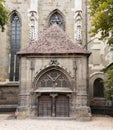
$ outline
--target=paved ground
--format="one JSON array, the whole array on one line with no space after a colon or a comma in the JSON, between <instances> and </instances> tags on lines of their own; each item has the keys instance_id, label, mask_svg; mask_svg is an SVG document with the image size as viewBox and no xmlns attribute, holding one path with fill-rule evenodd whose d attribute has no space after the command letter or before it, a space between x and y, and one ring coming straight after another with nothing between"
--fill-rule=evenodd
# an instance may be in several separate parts
<instances>
[{"instance_id":1,"label":"paved ground","mask_svg":"<svg viewBox=\"0 0 113 130\"><path fill-rule=\"evenodd\" d=\"M81 122L69 120L40 120L36 119L22 120L11 119L11 114L10 116L6 114L4 115L5 114L0 114L0 130L113 130L113 119L112 117L104 116L105 117L101 116L94 116L92 117L92 121L85 122Z\"/></svg>"}]
</instances>

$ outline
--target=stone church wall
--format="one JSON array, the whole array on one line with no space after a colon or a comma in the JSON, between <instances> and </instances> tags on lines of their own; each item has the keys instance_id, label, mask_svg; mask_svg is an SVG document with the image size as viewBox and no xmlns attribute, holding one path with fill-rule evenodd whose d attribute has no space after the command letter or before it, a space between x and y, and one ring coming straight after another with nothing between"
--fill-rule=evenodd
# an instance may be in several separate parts
<instances>
[{"instance_id":1,"label":"stone church wall","mask_svg":"<svg viewBox=\"0 0 113 130\"><path fill-rule=\"evenodd\" d=\"M50 16L55 9L58 9L61 13L64 18L65 24L65 30L68 35L73 39L74 39L74 0L64 0L66 1L60 0L39 0L38 9L38 33L42 33L43 30L47 28ZM95 73L98 73L95 79L100 78L99 73L100 75L100 70L104 68L106 66L111 63L113 58L112 53L106 43L99 41L96 39L91 42L90 36L88 39L88 50L92 52L92 55L90 56L89 67L89 73L90 79L89 79L91 83L89 84L90 90L90 94L93 101L92 104L99 104L104 103L102 99L102 103L100 99L94 100L92 94L93 96L93 80L91 80L92 75L95 75ZM16 10L21 20L21 49L26 47L29 43L30 39L29 38L29 20L28 11L30 7L30 0L6 0L6 6L10 12L9 18L10 16L12 11ZM0 60L0 78L5 78L3 79L9 80L9 69L10 60L9 56L10 52L10 35L11 30L10 25L10 19L7 26L6 25L6 30L2 33L0 33L0 41L1 41L0 45L1 49ZM86 6L86 0L83 0L83 12L82 16L83 20L83 28L82 32L83 38L83 48L86 43L86 20L85 18L87 14L85 13L86 9L85 4ZM72 61L68 59L68 65L64 63L67 62L67 60L64 61L59 58L58 61L59 61L61 66L69 72L72 76L73 78L74 73L72 68L69 66L72 66L73 62ZM37 62L35 66L35 73L40 71L40 69L42 69L47 65L49 64L49 60L47 60L44 58L41 60L37 61ZM0 89L4 90L4 94L6 90L17 91L18 88L1 86ZM31 71L30 70L24 75L22 76L23 80L29 79L31 75ZM27 59L26 64L28 68L31 68L31 62ZM4 104L12 101L9 99L7 100L1 100L0 105L3 101ZM31 81L29 81L26 86L26 87L30 85L29 82ZM89 20L87 24L90 27ZM86 80L81 77L82 81ZM82 82L79 86L80 86L84 85L83 84ZM77 61L79 65L81 61ZM16 103L16 99L14 99L14 103ZM24 68L23 70L22 69L23 73L24 74ZM7 99L6 93L5 95L6 99ZM80 71L82 72L80 73L86 73L84 72ZM22 83L25 84L25 82ZM98 56L97 54L98 51Z\"/></svg>"},{"instance_id":2,"label":"stone church wall","mask_svg":"<svg viewBox=\"0 0 113 130\"><path fill-rule=\"evenodd\" d=\"M76 1L72 0L59 1L57 0L39 0L38 3L38 32L39 34L43 32L42 31L48 27L49 18L54 11L55 10L57 9L60 12L64 19L65 29L66 33L73 39L74 39L74 2ZM18 16L19 15L21 22L21 49L27 47L25 46L29 45L30 40L29 37L30 33L29 24L29 17L28 13L30 8L30 0L6 0L6 6L8 9L10 13L9 18L10 18L11 14L13 10L17 11ZM10 52L10 35L11 30L10 25L10 19L9 19L9 22L7 26L6 25L6 30L2 33L0 33L0 37L2 52L0 56L1 61L0 64L0 77L7 79L9 79L9 68L10 60L9 56ZM85 27L84 25L83 31L83 44L85 44ZM83 5L84 10L83 17L84 18L85 16L85 10L84 5L85 7L85 2L84 0ZM85 22L85 20L83 19L83 25Z\"/></svg>"},{"instance_id":3,"label":"stone church wall","mask_svg":"<svg viewBox=\"0 0 113 130\"><path fill-rule=\"evenodd\" d=\"M9 84L11 85L5 84L0 84L0 112L3 112L1 111L5 112L6 110L6 112L11 111L15 111L17 107L18 103L18 97L19 89L18 85Z\"/></svg>"}]
</instances>

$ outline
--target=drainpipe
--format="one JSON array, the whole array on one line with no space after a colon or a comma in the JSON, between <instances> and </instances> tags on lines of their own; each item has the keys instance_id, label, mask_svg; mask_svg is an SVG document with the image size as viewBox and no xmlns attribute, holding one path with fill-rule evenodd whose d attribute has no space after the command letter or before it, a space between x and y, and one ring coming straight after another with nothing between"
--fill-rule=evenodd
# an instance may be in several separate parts
<instances>
[{"instance_id":1,"label":"drainpipe","mask_svg":"<svg viewBox=\"0 0 113 130\"><path fill-rule=\"evenodd\" d=\"M85 42L86 46L85 44L87 52L88 50L88 0L86 0L85 3L85 16L86 30L86 42L85 40L86 44ZM89 99L89 57L87 57L87 66L86 64L87 68L87 95L88 93L87 98L88 98L87 105L90 106Z\"/></svg>"},{"instance_id":2,"label":"drainpipe","mask_svg":"<svg viewBox=\"0 0 113 130\"><path fill-rule=\"evenodd\" d=\"M86 27L86 44L85 42L86 46L86 50L88 50L88 44L87 46L88 40L88 0L86 0L85 7L86 7L85 11L85 15L86 19L85 17Z\"/></svg>"}]
</instances>

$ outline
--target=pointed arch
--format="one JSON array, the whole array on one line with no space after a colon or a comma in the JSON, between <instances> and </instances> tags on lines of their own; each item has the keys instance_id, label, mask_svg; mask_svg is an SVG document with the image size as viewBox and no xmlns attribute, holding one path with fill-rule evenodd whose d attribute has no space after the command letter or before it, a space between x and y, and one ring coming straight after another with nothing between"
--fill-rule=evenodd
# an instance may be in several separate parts
<instances>
[{"instance_id":1,"label":"pointed arch","mask_svg":"<svg viewBox=\"0 0 113 130\"><path fill-rule=\"evenodd\" d=\"M54 67L50 66L52 67L48 67L43 70L37 74L34 80L34 88L37 89L37 87L42 87L40 86L47 87L55 87L68 88L72 89L71 78L71 76L62 68L58 66L52 66ZM46 84L40 81L43 81L46 80L48 84L44 85Z\"/></svg>"},{"instance_id":2,"label":"pointed arch","mask_svg":"<svg viewBox=\"0 0 113 130\"><path fill-rule=\"evenodd\" d=\"M9 15L10 20L9 18L11 24L12 16L16 14L19 18L20 24L22 23L21 15L20 14L17 10L13 10Z\"/></svg>"},{"instance_id":3,"label":"pointed arch","mask_svg":"<svg viewBox=\"0 0 113 130\"><path fill-rule=\"evenodd\" d=\"M21 22L20 15L19 17L17 10L16 12L15 10L11 12L10 17L10 26L11 30L10 39L10 68L9 72L10 70L9 79L11 81L18 81L19 79L19 59L17 55L16 56L17 51L21 50L20 49L21 37Z\"/></svg>"},{"instance_id":4,"label":"pointed arch","mask_svg":"<svg viewBox=\"0 0 113 130\"><path fill-rule=\"evenodd\" d=\"M65 21L63 13L59 10L57 9L53 10L49 15L48 20L48 26L50 26L55 23L59 25L64 31L65 29Z\"/></svg>"}]
</instances>

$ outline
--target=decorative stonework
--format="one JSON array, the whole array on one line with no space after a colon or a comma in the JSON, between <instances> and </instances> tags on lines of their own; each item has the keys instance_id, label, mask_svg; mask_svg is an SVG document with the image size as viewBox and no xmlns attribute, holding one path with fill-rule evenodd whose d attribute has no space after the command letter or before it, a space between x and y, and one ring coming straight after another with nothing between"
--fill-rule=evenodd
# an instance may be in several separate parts
<instances>
[{"instance_id":1,"label":"decorative stonework","mask_svg":"<svg viewBox=\"0 0 113 130\"><path fill-rule=\"evenodd\" d=\"M87 106L87 82L86 78L87 74L86 63L87 57L89 54L88 52L79 47L79 45L75 45L70 38L68 39L66 34L56 25L52 25L46 32L42 38L40 38L38 43L32 44L31 43L31 48L33 52L32 54L28 48L24 49L28 52L26 53L19 53L21 61L21 77L20 82L21 80L20 89L20 103L18 109L21 117L21 112L25 112L26 116L30 117L32 116L47 117L45 116L54 117L69 117L73 119L81 120L81 119L85 118L90 120L90 116L87 109L91 109ZM42 50L38 50L40 46L43 49L48 49L46 51L46 52L43 50L43 55L42 54L38 52ZM73 78L70 76L68 72L69 70L74 71ZM35 67L35 71L40 70L37 74L35 78L34 77L33 70ZM59 51L62 46L62 51L65 50L65 52L60 55L59 56ZM70 51L68 58L67 56L67 51ZM52 49L52 54L50 50L50 49ZM41 60L40 56L43 56ZM23 63L28 63L26 67L26 64ZM69 66L69 61L71 62ZM30 57L30 56L34 56L35 57ZM25 57L29 57L30 58L25 58ZM44 47L45 44L45 48L42 47ZM47 54L48 52L49 56ZM22 54L27 54L25 55ZM77 58L76 56L77 53ZM35 63L36 65L33 64ZM36 68L39 67L38 69ZM82 108L82 113L81 111Z\"/></svg>"},{"instance_id":2,"label":"decorative stonework","mask_svg":"<svg viewBox=\"0 0 113 130\"><path fill-rule=\"evenodd\" d=\"M74 17L74 21L75 21L74 25L75 29L74 27L74 33L75 41L81 44L82 42L82 0L77 1L79 0L75 0L75 4Z\"/></svg>"},{"instance_id":3,"label":"decorative stonework","mask_svg":"<svg viewBox=\"0 0 113 130\"><path fill-rule=\"evenodd\" d=\"M75 40L79 43L83 42L82 41L82 11L76 11L75 14Z\"/></svg>"},{"instance_id":4,"label":"decorative stonework","mask_svg":"<svg viewBox=\"0 0 113 130\"><path fill-rule=\"evenodd\" d=\"M31 0L31 3L29 13L29 17L30 21L29 25L30 29L30 39L31 43L32 41L36 41L38 38L38 12L37 14L38 10L37 12L38 6L38 0Z\"/></svg>"},{"instance_id":5,"label":"decorative stonework","mask_svg":"<svg viewBox=\"0 0 113 130\"><path fill-rule=\"evenodd\" d=\"M58 66L59 65L59 61L58 63L57 59L51 59L50 63L48 64L51 66Z\"/></svg>"}]
</instances>

